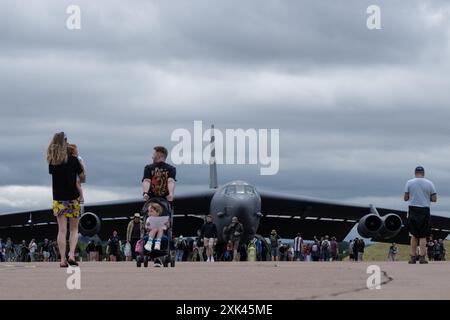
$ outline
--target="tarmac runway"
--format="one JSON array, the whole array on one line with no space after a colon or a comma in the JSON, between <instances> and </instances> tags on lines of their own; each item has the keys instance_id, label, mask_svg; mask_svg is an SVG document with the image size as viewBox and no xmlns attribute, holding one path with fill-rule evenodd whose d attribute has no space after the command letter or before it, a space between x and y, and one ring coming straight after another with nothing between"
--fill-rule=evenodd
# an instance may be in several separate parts
<instances>
[{"instance_id":1,"label":"tarmac runway","mask_svg":"<svg viewBox=\"0 0 450 320\"><path fill-rule=\"evenodd\" d=\"M249 299L253 300L304 299L450 299L450 262L432 262L427 265L409 265L405 262L275 262L218 262L214 263L186 262L177 263L176 268L137 268L134 262L80 262L80 289L68 290L67 281L71 274L67 274L67 269L60 269L58 263L39 263L0 263L0 299L110 299L217 300ZM367 278L372 275L366 272L369 265L378 265L381 270L381 289L367 289Z\"/></svg>"}]
</instances>

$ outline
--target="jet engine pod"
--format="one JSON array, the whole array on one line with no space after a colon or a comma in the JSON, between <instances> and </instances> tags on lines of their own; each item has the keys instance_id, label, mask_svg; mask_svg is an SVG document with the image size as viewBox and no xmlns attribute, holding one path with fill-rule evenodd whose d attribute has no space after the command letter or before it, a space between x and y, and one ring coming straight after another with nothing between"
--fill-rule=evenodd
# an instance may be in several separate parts
<instances>
[{"instance_id":1,"label":"jet engine pod","mask_svg":"<svg viewBox=\"0 0 450 320\"><path fill-rule=\"evenodd\" d=\"M357 228L359 235L365 238L371 238L376 237L383 224L381 217L375 214L369 214L362 217L359 222Z\"/></svg>"},{"instance_id":2,"label":"jet engine pod","mask_svg":"<svg viewBox=\"0 0 450 320\"><path fill-rule=\"evenodd\" d=\"M400 231L402 227L402 221L400 217L396 214L392 213L389 213L381 218L382 222L382 225L379 231L379 234L380 238L386 239L395 237Z\"/></svg>"},{"instance_id":3,"label":"jet engine pod","mask_svg":"<svg viewBox=\"0 0 450 320\"><path fill-rule=\"evenodd\" d=\"M99 233L101 226L101 221L99 217L95 214L90 212L86 212L80 217L79 222L79 231L83 236L87 236L90 237L95 235Z\"/></svg>"}]
</instances>

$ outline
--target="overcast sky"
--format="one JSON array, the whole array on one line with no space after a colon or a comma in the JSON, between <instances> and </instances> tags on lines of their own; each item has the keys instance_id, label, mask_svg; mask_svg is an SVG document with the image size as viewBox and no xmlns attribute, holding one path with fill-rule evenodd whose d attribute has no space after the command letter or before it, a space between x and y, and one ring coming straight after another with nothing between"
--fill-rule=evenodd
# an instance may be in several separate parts
<instances>
[{"instance_id":1,"label":"overcast sky","mask_svg":"<svg viewBox=\"0 0 450 320\"><path fill-rule=\"evenodd\" d=\"M219 130L241 128L280 129L280 169L277 175L261 177L258 165L223 165L218 168L219 184L239 178L268 190L396 208L406 208L401 198L406 180L412 177L415 165L424 165L429 178L435 182L440 198L433 211L450 212L450 5L448 1L361 1L235 0L219 1L203 0L181 1L31 1L1 0L0 16L0 212L50 206L51 182L45 159L46 148L54 132L65 131L70 141L77 144L88 168L88 182L85 186L86 200L90 202L137 197L141 195L140 182L144 165L149 162L153 145L164 144L170 149L177 144L169 139L174 129L183 128L193 131L193 120L202 120L205 128L214 123ZM207 165L179 165L177 191L207 189L209 171ZM81 7L81 30L66 29L67 8L71 3ZM368 30L366 7L377 3L381 9L381 30Z\"/></svg>"}]
</instances>

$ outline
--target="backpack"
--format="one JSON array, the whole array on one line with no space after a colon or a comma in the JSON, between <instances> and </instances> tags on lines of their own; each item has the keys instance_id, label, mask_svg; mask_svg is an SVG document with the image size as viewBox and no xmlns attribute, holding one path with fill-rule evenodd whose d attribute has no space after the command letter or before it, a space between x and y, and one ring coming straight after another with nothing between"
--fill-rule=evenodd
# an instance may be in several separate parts
<instances>
[{"instance_id":1,"label":"backpack","mask_svg":"<svg viewBox=\"0 0 450 320\"><path fill-rule=\"evenodd\" d=\"M275 236L271 236L270 239L271 247L274 248L278 247L278 238Z\"/></svg>"},{"instance_id":2,"label":"backpack","mask_svg":"<svg viewBox=\"0 0 450 320\"><path fill-rule=\"evenodd\" d=\"M183 240L178 240L177 245L177 249L182 250L184 250L186 247L186 242Z\"/></svg>"},{"instance_id":3,"label":"backpack","mask_svg":"<svg viewBox=\"0 0 450 320\"><path fill-rule=\"evenodd\" d=\"M322 243L322 247L324 248L328 248L329 246L329 241L328 240L324 240Z\"/></svg>"}]
</instances>

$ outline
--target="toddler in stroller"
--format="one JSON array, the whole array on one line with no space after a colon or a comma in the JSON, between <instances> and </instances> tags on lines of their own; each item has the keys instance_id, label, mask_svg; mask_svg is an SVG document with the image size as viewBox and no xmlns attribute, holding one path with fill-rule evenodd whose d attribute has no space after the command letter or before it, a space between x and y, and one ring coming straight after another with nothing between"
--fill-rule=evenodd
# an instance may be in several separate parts
<instances>
[{"instance_id":1,"label":"toddler in stroller","mask_svg":"<svg viewBox=\"0 0 450 320\"><path fill-rule=\"evenodd\" d=\"M175 264L175 260L172 256L170 243L172 235L171 229L172 225L172 209L168 201L162 198L151 198L143 205L142 212L144 219L146 232L149 232L136 245L136 252L140 253L137 259L137 266L140 267L142 262L146 268L150 259L154 260L155 266L160 266L162 262L165 268L170 264L173 268Z\"/></svg>"},{"instance_id":2,"label":"toddler in stroller","mask_svg":"<svg viewBox=\"0 0 450 320\"><path fill-rule=\"evenodd\" d=\"M146 220L145 227L148 232L149 230L148 238L146 243L144 247L148 252L152 251L153 240L155 240L154 249L159 251L161 248L161 239L165 230L168 228L169 222L168 216L161 216L163 210L162 206L157 203L151 202L148 211L148 217Z\"/></svg>"}]
</instances>

